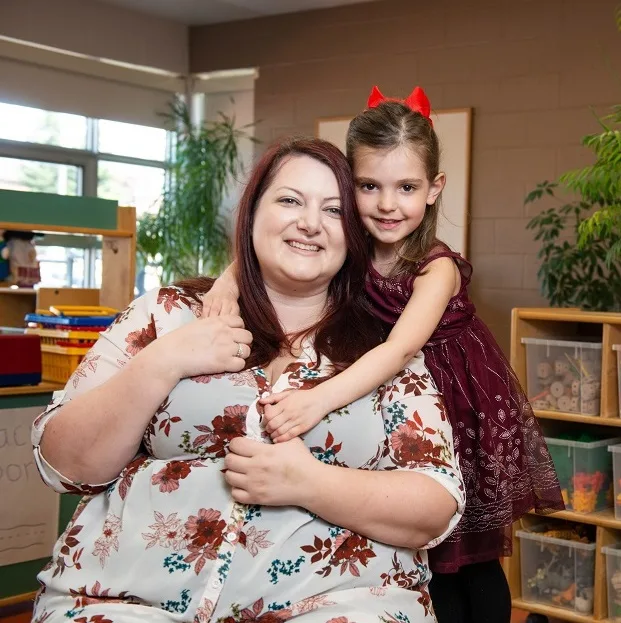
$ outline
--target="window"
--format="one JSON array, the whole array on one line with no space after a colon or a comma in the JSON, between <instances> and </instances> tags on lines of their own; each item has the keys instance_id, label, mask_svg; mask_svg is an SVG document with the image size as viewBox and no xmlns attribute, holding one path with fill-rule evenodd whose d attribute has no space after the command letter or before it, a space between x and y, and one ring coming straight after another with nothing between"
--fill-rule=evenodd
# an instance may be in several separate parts
<instances>
[{"instance_id":1,"label":"window","mask_svg":"<svg viewBox=\"0 0 621 623\"><path fill-rule=\"evenodd\" d=\"M98 166L98 197L117 200L120 205L136 207L138 217L145 212L158 212L160 205L165 176L165 170L160 168L100 160Z\"/></svg>"},{"instance_id":2,"label":"window","mask_svg":"<svg viewBox=\"0 0 621 623\"><path fill-rule=\"evenodd\" d=\"M85 149L87 140L87 118L77 115L47 111L23 106L0 103L0 139L37 143L75 149Z\"/></svg>"},{"instance_id":3,"label":"window","mask_svg":"<svg viewBox=\"0 0 621 623\"><path fill-rule=\"evenodd\" d=\"M82 171L81 167L50 162L46 162L13 158L0 157L0 188L12 190L54 193L64 195L76 196L82 194Z\"/></svg>"},{"instance_id":4,"label":"window","mask_svg":"<svg viewBox=\"0 0 621 623\"><path fill-rule=\"evenodd\" d=\"M135 206L138 214L158 211L166 178L166 159L169 152L170 136L164 129L43 110L0 102L0 189L44 192L75 196L84 195L116 200L120 205ZM51 242L47 237L37 243L43 284L51 286L97 287L101 282L101 249L92 245L84 246L67 237ZM139 285L157 286L157 276L150 266L138 275Z\"/></svg>"},{"instance_id":5,"label":"window","mask_svg":"<svg viewBox=\"0 0 621 623\"><path fill-rule=\"evenodd\" d=\"M167 152L167 132L163 129L105 120L98 120L98 152L103 153L155 161L165 161Z\"/></svg>"}]
</instances>

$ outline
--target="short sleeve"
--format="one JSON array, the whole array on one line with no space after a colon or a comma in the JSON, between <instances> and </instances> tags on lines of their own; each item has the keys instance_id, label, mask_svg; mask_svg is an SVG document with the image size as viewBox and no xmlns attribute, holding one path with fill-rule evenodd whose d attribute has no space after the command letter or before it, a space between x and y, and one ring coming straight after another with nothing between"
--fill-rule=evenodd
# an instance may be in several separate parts
<instances>
[{"instance_id":1,"label":"short sleeve","mask_svg":"<svg viewBox=\"0 0 621 623\"><path fill-rule=\"evenodd\" d=\"M130 359L157 337L157 329L154 315L149 311L155 307L158 291L156 290L134 301L99 338L70 378L62 391L55 392L52 401L41 415L34 421L31 433L35 462L42 478L47 485L60 493L90 494L99 492L108 487L110 483L80 483L74 482L64 476L48 463L41 452L40 445L47 424L58 412L60 408L74 398L104 383L125 366Z\"/></svg>"},{"instance_id":2,"label":"short sleeve","mask_svg":"<svg viewBox=\"0 0 621 623\"><path fill-rule=\"evenodd\" d=\"M447 418L443 400L434 385L421 353L414 358L406 368L380 389L380 404L383 416L386 436L386 447L377 469L386 470L412 470L432 478L446 489L457 501L457 510L444 534L436 538L422 549L426 549L436 546L450 534L461 518L465 503L464 484L453 445L452 429Z\"/></svg>"}]
</instances>

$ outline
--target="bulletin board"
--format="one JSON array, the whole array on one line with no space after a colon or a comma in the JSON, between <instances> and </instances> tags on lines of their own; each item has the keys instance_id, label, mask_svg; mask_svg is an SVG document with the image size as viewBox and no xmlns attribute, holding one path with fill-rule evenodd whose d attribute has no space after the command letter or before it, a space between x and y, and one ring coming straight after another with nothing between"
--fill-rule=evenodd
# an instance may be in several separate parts
<instances>
[{"instance_id":1,"label":"bulletin board","mask_svg":"<svg viewBox=\"0 0 621 623\"><path fill-rule=\"evenodd\" d=\"M456 251L467 257L468 244L471 162L472 108L433 111L431 116L441 144L441 170L446 173L447 182L442 197L442 206L438 223L438 237ZM345 140L348 127L352 117L329 117L316 120L316 136L331 142L345 152Z\"/></svg>"}]
</instances>

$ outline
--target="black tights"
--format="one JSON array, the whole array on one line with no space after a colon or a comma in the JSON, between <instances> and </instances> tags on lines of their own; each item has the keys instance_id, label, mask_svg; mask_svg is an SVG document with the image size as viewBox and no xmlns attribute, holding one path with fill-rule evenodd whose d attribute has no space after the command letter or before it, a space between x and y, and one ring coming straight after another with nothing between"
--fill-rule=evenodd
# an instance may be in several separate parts
<instances>
[{"instance_id":1,"label":"black tights","mask_svg":"<svg viewBox=\"0 0 621 623\"><path fill-rule=\"evenodd\" d=\"M510 623L511 615L511 596L505 574L499 560L472 564L461 567L457 573L434 573L429 586L431 598L438 623Z\"/></svg>"}]
</instances>

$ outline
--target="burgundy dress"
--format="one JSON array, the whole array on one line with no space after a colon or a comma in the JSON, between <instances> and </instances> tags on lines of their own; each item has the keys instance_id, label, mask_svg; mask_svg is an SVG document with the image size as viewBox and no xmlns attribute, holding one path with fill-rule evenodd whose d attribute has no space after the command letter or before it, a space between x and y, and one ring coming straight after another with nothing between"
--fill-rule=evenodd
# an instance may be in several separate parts
<instances>
[{"instance_id":1,"label":"burgundy dress","mask_svg":"<svg viewBox=\"0 0 621 623\"><path fill-rule=\"evenodd\" d=\"M511 524L532 509L543 513L563 510L564 506L557 476L538 422L513 370L488 328L476 315L467 291L472 272L472 265L442 244L434 248L429 257L418 265L418 274L431 261L440 257L452 257L460 271L461 285L459 293L451 299L437 328L423 349L426 364L439 390L443 394L466 487L466 512L452 535L439 546L429 551L429 559L432 570L443 573L451 573L468 564L487 561L510 555L512 551ZM394 325L411 296L415 275L387 279L370 266L366 289L377 316L387 323Z\"/></svg>"}]
</instances>

